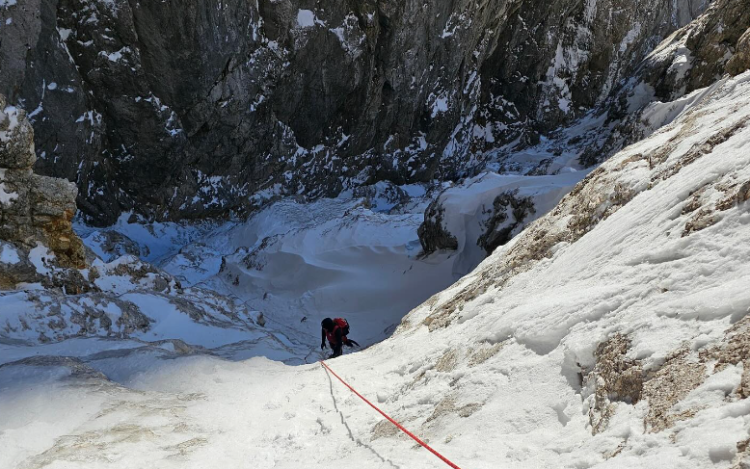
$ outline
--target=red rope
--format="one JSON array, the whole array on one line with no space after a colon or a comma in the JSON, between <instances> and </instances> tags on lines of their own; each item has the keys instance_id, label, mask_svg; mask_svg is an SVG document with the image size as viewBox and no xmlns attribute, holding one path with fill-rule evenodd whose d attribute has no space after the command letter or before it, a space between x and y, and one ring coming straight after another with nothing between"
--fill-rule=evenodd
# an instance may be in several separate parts
<instances>
[{"instance_id":1,"label":"red rope","mask_svg":"<svg viewBox=\"0 0 750 469\"><path fill-rule=\"evenodd\" d=\"M371 407L374 409L403 432L429 451L439 458L453 469L460 469L458 466L443 456L404 427L373 404L359 393L351 386L335 373L325 362L321 360L320 363L332 374L356 395Z\"/></svg>"}]
</instances>

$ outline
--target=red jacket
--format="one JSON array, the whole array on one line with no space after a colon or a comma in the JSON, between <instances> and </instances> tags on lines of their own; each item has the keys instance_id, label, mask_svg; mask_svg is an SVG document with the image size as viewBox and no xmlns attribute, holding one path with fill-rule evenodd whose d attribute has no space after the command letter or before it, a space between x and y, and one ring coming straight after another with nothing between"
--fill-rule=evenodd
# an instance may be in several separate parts
<instances>
[{"instance_id":1,"label":"red jacket","mask_svg":"<svg viewBox=\"0 0 750 469\"><path fill-rule=\"evenodd\" d=\"M332 331L325 330L326 337L331 345L336 345L342 342L346 343L348 340L346 336L348 333L349 326L347 321L342 318L333 318L334 327Z\"/></svg>"}]
</instances>

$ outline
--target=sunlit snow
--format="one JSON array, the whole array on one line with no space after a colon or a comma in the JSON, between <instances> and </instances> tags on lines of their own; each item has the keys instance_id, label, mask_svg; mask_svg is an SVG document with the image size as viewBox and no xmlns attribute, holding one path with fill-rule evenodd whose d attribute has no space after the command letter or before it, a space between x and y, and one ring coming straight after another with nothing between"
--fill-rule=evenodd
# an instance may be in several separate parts
<instances>
[{"instance_id":1,"label":"sunlit snow","mask_svg":"<svg viewBox=\"0 0 750 469\"><path fill-rule=\"evenodd\" d=\"M441 462L398 432L318 366L320 317L341 315L351 320L351 336L368 348L331 361L331 366L368 397L463 468L729 468L750 431L750 400L737 397L745 378L742 362L720 364L706 354L726 341L731 327L744 327L750 307L750 203L741 191L750 180L750 72L677 103L656 105L646 113L652 135L618 153L556 205L559 199L586 175L566 163L556 175L540 177L484 174L444 191L448 228L463 241L458 251L422 256L416 232L432 195L422 185L399 188L413 198L395 204L380 186L372 198L349 194L308 204L283 199L245 221L195 227L168 224L138 225L123 217L113 229L138 244L142 256L178 279L155 291L159 278L130 255L95 261L102 273L96 284L139 306L154 323L129 337L72 337L62 343L38 338L49 317L68 317L71 331L93 294L65 307L72 311L33 310L35 304L53 305L45 291L2 293L0 303L5 319L0 325L0 467L223 468L395 467L412 469L440 467ZM599 345L621 335L629 344L623 359L641 366L646 380L675 360L697 365L701 381L667 406L664 429L648 422L659 391L633 402L616 395L598 396L590 374L600 362ZM524 191L538 202L540 219L480 263L474 242L481 202L508 188ZM249 310L238 319L211 313L212 291ZM91 227L80 231L93 251L106 256L105 236ZM31 262L44 274L49 253L42 245L31 252ZM175 306L178 297L201 308L189 314ZM128 315L107 303L106 314L118 319ZM604 425L597 425L600 412L609 412ZM664 386L684 378L667 375ZM602 411L597 398L613 405ZM533 151L518 158L535 159Z\"/></svg>"}]
</instances>

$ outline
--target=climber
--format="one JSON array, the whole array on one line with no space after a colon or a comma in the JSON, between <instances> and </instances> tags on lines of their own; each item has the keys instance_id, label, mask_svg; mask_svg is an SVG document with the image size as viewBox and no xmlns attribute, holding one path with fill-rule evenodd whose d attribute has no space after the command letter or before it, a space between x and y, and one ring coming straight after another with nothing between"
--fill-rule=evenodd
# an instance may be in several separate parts
<instances>
[{"instance_id":1,"label":"climber","mask_svg":"<svg viewBox=\"0 0 750 469\"><path fill-rule=\"evenodd\" d=\"M346 319L340 318L330 319L332 318L325 318L321 323L322 330L321 337L321 350L326 349L326 337L334 353L327 358L334 358L342 355L342 344L352 348L354 345L358 346L360 345L356 342L347 338L350 328Z\"/></svg>"}]
</instances>

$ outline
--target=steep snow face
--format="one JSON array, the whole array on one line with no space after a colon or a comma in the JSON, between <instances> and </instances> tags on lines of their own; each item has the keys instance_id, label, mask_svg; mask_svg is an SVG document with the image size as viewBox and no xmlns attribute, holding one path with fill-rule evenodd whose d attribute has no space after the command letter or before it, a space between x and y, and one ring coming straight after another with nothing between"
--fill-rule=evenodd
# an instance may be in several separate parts
<instances>
[{"instance_id":1,"label":"steep snow face","mask_svg":"<svg viewBox=\"0 0 750 469\"><path fill-rule=\"evenodd\" d=\"M365 347L389 337L407 312L473 269L484 256L476 238L481 230L479 215L467 212L464 225L451 226L455 230L466 229L465 243L456 250L423 256L417 234L425 209L439 189L418 185L397 186L383 182L308 205L289 200L277 202L243 223L187 225L174 223L135 224L125 215L109 230L77 226L87 245L100 259L91 261L80 277L90 283L83 296L67 296L55 292L27 291L0 295L4 326L0 337L32 343L46 343L89 337L139 341L145 349L170 341L185 353L210 353L233 359L263 356L293 364L317 361L320 338L319 321L324 317L346 316L355 326L352 337ZM566 188L552 184L558 177L504 177L489 173L482 177L492 184L474 181L486 191L507 192L521 188L552 204ZM36 270L54 278L58 273L45 246L39 245L29 258ZM474 183L453 187L442 194L476 200L472 208L479 212L484 192L471 189ZM23 285L24 290L40 290L42 285ZM109 342L89 341L104 350ZM161 264L162 271L145 261ZM7 353L17 358L25 353Z\"/></svg>"},{"instance_id":2,"label":"steep snow face","mask_svg":"<svg viewBox=\"0 0 750 469\"><path fill-rule=\"evenodd\" d=\"M361 352L330 361L335 370L371 399L462 467L731 468L747 464L750 427L750 320L750 245L750 72L722 82L687 105L671 124L623 151L587 177L547 215L539 219L456 284L411 311L392 338ZM1 467L229 467L329 467L333 466L435 468L441 463L398 433L317 365L290 367L261 358L233 363L207 353L180 357L123 341L117 354L97 354L101 341L73 341L66 350L50 344L48 356L25 358L38 348L4 344L0 374L0 446ZM311 208L311 225L327 226ZM292 236L278 243L304 243L305 238ZM242 237L229 235L214 247L220 247ZM321 252L311 252L308 259L324 259ZM282 248L263 251L275 256Z\"/></svg>"},{"instance_id":3,"label":"steep snow face","mask_svg":"<svg viewBox=\"0 0 750 469\"><path fill-rule=\"evenodd\" d=\"M746 399L748 330L750 253L744 241L750 234L750 151L750 74L721 83L698 103L684 111L675 122L640 143L626 149L587 178L550 213L488 259L473 273L406 317L399 337L379 347L380 357L399 356L410 341L433 345L432 356L409 368L403 382L412 391L403 396L397 386L388 395L396 408L409 396L430 395L430 402L421 408L400 410L401 419L423 422L422 430L442 436L461 434L470 423L490 438L493 454L511 467L655 467L729 467L743 459L750 422L750 407ZM445 446L470 459L476 435L464 433ZM461 409L475 403L480 410L465 421L460 418ZM430 420L420 416L442 412L442 417Z\"/></svg>"}]
</instances>

